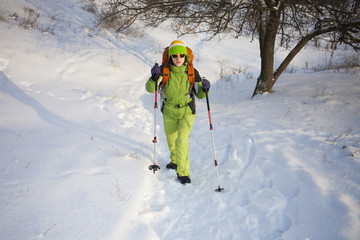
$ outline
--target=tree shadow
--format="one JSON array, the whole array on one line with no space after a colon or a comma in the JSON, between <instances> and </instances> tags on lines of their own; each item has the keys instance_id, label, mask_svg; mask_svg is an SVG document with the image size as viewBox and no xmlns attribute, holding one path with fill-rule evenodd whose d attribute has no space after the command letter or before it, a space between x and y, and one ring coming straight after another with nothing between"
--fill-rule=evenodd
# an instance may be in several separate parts
<instances>
[{"instance_id":1,"label":"tree shadow","mask_svg":"<svg viewBox=\"0 0 360 240\"><path fill-rule=\"evenodd\" d=\"M92 127L90 128L74 122L70 121L47 109L39 102L35 99L29 96L15 84L7 78L5 74L0 70L0 90L22 103L28 106L34 110L42 120L56 127L58 127L71 132L76 132L84 134L89 135L89 139L92 137L98 138L100 139L121 147L124 149L129 151L139 146L141 143L133 140L125 136L121 136L103 129L96 127Z\"/></svg>"}]
</instances>

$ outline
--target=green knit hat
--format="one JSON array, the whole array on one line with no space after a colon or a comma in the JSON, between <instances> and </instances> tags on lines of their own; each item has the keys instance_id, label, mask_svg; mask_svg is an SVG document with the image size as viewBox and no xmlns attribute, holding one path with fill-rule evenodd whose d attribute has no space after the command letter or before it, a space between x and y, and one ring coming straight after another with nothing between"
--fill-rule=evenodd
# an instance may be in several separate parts
<instances>
[{"instance_id":1,"label":"green knit hat","mask_svg":"<svg viewBox=\"0 0 360 240\"><path fill-rule=\"evenodd\" d=\"M173 54L179 53L181 54L185 54L188 58L188 55L187 50L185 45L182 41L178 40L176 40L172 42L171 43L169 47L169 57Z\"/></svg>"}]
</instances>

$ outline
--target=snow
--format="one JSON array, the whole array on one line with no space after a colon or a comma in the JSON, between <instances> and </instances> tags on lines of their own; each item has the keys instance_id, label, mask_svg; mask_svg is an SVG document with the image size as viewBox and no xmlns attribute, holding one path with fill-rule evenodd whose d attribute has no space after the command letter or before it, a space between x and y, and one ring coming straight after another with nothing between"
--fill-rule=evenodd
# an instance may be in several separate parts
<instances>
[{"instance_id":1,"label":"snow","mask_svg":"<svg viewBox=\"0 0 360 240\"><path fill-rule=\"evenodd\" d=\"M329 58L326 52L308 47L295 58L292 65L298 71L283 74L275 85L273 93L251 98L259 70L258 44L246 38L203 41L201 36L187 36L180 38L194 50L196 68L211 81L210 104L216 155L219 165L220 184L226 190L216 193L217 184L210 130L205 99L197 101L197 115L190 140L191 184L183 185L179 183L174 172L165 168L169 158L160 112L158 112L158 130L157 159L162 169L155 174L147 169L153 162L153 140L154 95L146 92L144 86L155 60L161 61L162 49L177 37L164 26L136 31L133 37L95 28L95 17L84 9L85 1L52 1L20 0L0 2L1 14L7 21L0 21L0 139L0 238L5 240L32 239L223 239L315 239L360 239L360 91L359 70L310 72L308 66L322 65ZM23 29L8 15L17 12L21 18L24 6L36 9L40 13L38 29ZM354 54L351 50L342 49L333 54L335 60ZM279 49L275 58L279 61L284 57L285 51Z\"/></svg>"}]
</instances>

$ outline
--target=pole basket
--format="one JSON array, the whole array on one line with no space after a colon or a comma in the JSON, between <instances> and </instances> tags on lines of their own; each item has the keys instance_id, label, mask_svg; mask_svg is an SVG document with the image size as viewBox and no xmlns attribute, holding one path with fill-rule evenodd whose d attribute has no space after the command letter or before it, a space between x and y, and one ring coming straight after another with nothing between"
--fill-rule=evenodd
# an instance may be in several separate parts
<instances>
[{"instance_id":1,"label":"pole basket","mask_svg":"<svg viewBox=\"0 0 360 240\"><path fill-rule=\"evenodd\" d=\"M156 170L157 171L160 170L160 166L159 166L154 163L155 164L153 164L149 166L149 170L152 170L155 175Z\"/></svg>"},{"instance_id":2,"label":"pole basket","mask_svg":"<svg viewBox=\"0 0 360 240\"><path fill-rule=\"evenodd\" d=\"M215 189L216 192L220 192L224 190L224 188L220 188L220 187L219 185L217 189Z\"/></svg>"}]
</instances>

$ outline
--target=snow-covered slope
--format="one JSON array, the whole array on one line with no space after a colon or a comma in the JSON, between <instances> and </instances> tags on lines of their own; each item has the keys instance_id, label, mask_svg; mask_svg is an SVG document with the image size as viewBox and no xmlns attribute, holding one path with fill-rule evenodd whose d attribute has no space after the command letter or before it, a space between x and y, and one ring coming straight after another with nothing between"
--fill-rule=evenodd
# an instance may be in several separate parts
<instances>
[{"instance_id":1,"label":"snow-covered slope","mask_svg":"<svg viewBox=\"0 0 360 240\"><path fill-rule=\"evenodd\" d=\"M147 169L153 160L153 110L154 95L146 93L144 86L155 60L160 61L163 47L176 38L176 34L163 27L141 30L129 36L116 34L95 28L95 17L86 10L86 1L50 1L22 0L0 2L1 16L7 21L0 21L0 191L0 238L5 240L32 239L222 239L317 239L360 239L360 223L360 91L359 70L310 72L309 66L319 66L329 59L330 53L310 48L304 50L292 63L295 74L285 73L275 85L274 92L250 99L259 69L258 45L246 38L206 42L199 36L186 36L181 39L194 50L196 68L211 81L210 103L221 186L226 189L219 193L214 191L217 185L206 104L204 100L197 101L197 116L190 140L191 175L192 183L185 186L178 182L175 173L164 168L169 159L159 111L157 157L162 169L154 174ZM37 28L22 29L18 24L26 14L24 7L34 9L39 15ZM333 54L340 59L353 53L342 50ZM282 59L285 51L279 49L276 56L277 62Z\"/></svg>"}]
</instances>

